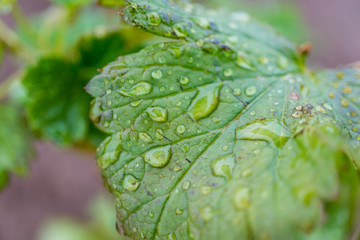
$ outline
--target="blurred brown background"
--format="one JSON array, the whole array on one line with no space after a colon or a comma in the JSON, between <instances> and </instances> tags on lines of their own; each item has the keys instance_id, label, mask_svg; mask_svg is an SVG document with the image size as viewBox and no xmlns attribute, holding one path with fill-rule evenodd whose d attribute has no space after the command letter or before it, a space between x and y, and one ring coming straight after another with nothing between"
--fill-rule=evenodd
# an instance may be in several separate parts
<instances>
[{"instance_id":1,"label":"blurred brown background","mask_svg":"<svg viewBox=\"0 0 360 240\"><path fill-rule=\"evenodd\" d=\"M32 165L29 177L25 180L13 177L9 187L0 195L0 240L33 240L37 230L48 217L59 215L70 215L78 219L86 219L84 208L93 197L103 190L100 174L95 162L95 157L93 153L79 152L58 149L50 144L38 142L36 146L38 152L37 159ZM335 67L351 63L360 60L360 0L293 0L301 12L310 32L309 40L315 45L309 61L317 67ZM41 11L48 5L48 0L19 0L20 4L28 15ZM8 57L0 72L0 81L2 81L13 72L15 65L14 60ZM11 24L11 18L4 17L5 21ZM251 0L256 4L262 2ZM276 2L273 0L267 0L267 2Z\"/></svg>"}]
</instances>

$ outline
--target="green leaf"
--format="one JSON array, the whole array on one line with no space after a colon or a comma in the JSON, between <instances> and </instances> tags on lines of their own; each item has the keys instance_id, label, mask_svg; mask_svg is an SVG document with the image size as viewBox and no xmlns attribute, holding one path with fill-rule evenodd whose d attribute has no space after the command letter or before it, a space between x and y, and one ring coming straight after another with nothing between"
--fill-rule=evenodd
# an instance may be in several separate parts
<instances>
[{"instance_id":1,"label":"green leaf","mask_svg":"<svg viewBox=\"0 0 360 240\"><path fill-rule=\"evenodd\" d=\"M75 7L89 4L92 3L93 3L97 0L50 0L51 2L68 7Z\"/></svg>"},{"instance_id":2,"label":"green leaf","mask_svg":"<svg viewBox=\"0 0 360 240\"><path fill-rule=\"evenodd\" d=\"M39 61L36 66L29 68L24 78L23 83L27 90L28 95L30 98L27 107L27 111L32 128L38 131L47 138L64 145L81 141L84 139L90 126L87 118L89 98L82 89L86 83L72 63L64 59L55 57L53 58L44 58Z\"/></svg>"},{"instance_id":3,"label":"green leaf","mask_svg":"<svg viewBox=\"0 0 360 240\"><path fill-rule=\"evenodd\" d=\"M122 14L125 20L136 27L159 35L183 40L152 45L135 54L124 56L106 66L101 74L92 79L85 89L95 98L92 103L91 118L98 128L111 135L98 147L98 162L108 188L116 197L118 228L126 235L135 239L273 239L327 239L330 228L333 232L332 239L347 239L355 231L356 211L360 202L359 173L356 169L360 162L359 102L360 88L357 69L343 69L314 75L305 68L293 45L243 13L230 14L219 11L207 11L199 6L148 0L150 1L129 1ZM329 95L330 91L336 91L336 96Z\"/></svg>"},{"instance_id":4,"label":"green leaf","mask_svg":"<svg viewBox=\"0 0 360 240\"><path fill-rule=\"evenodd\" d=\"M126 238L118 236L114 228L115 217L111 200L103 196L99 196L91 202L88 210L89 216L89 221L84 222L80 222L68 217L56 218L48 220L45 224L40 230L38 234L38 240L103 240L121 240Z\"/></svg>"},{"instance_id":5,"label":"green leaf","mask_svg":"<svg viewBox=\"0 0 360 240\"><path fill-rule=\"evenodd\" d=\"M31 136L28 131L26 126L24 123L23 118L18 109L12 106L6 105L0 105L0 174L0 190L5 186L8 181L8 177L11 172L17 175L24 176L27 174L28 168L28 164L33 154L33 150L31 145Z\"/></svg>"},{"instance_id":6,"label":"green leaf","mask_svg":"<svg viewBox=\"0 0 360 240\"><path fill-rule=\"evenodd\" d=\"M102 6L109 7L119 7L124 5L124 1L122 0L98 0L98 4Z\"/></svg>"},{"instance_id":7,"label":"green leaf","mask_svg":"<svg viewBox=\"0 0 360 240\"><path fill-rule=\"evenodd\" d=\"M18 1L16 0L0 0L0 14L3 13L9 13L12 9L14 3Z\"/></svg>"}]
</instances>

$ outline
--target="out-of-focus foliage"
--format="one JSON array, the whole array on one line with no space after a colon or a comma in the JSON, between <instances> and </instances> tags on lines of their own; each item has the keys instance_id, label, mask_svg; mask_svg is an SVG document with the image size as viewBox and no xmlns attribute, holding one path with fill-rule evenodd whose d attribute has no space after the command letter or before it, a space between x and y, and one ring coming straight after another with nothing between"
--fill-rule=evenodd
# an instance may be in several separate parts
<instances>
[{"instance_id":1,"label":"out-of-focus foliage","mask_svg":"<svg viewBox=\"0 0 360 240\"><path fill-rule=\"evenodd\" d=\"M122 0L98 0L98 4L106 7L118 7L123 5L124 3L124 1Z\"/></svg>"},{"instance_id":2,"label":"out-of-focus foliage","mask_svg":"<svg viewBox=\"0 0 360 240\"><path fill-rule=\"evenodd\" d=\"M57 218L47 221L40 231L37 238L39 240L124 240L127 238L119 236L115 229L115 223L116 221L112 201L104 196L99 196L90 204L88 212L89 216L89 220L85 222L81 222L67 217Z\"/></svg>"},{"instance_id":3,"label":"out-of-focus foliage","mask_svg":"<svg viewBox=\"0 0 360 240\"><path fill-rule=\"evenodd\" d=\"M207 0L202 2L213 7L222 7L232 9L238 9L247 12L255 18L265 23L270 25L278 32L286 37L290 40L298 44L308 41L308 30L305 22L299 9L296 2L283 0L267 1L235 0L224 1L220 0Z\"/></svg>"},{"instance_id":4,"label":"out-of-focus foliage","mask_svg":"<svg viewBox=\"0 0 360 240\"><path fill-rule=\"evenodd\" d=\"M78 7L84 5L91 4L89 3L93 3L97 0L50 0L51 2L64 6L72 8L73 7Z\"/></svg>"},{"instance_id":5,"label":"out-of-focus foliage","mask_svg":"<svg viewBox=\"0 0 360 240\"><path fill-rule=\"evenodd\" d=\"M26 125L25 124L23 116L20 113L19 109L13 106L0 104L0 173L0 190L4 187L8 180L9 174L13 173L17 175L23 176L27 174L28 168L28 164L33 154L31 143L31 136Z\"/></svg>"},{"instance_id":6,"label":"out-of-focus foliage","mask_svg":"<svg viewBox=\"0 0 360 240\"><path fill-rule=\"evenodd\" d=\"M13 6L13 4L18 0L0 0L0 14L2 13L6 13L10 12Z\"/></svg>"}]
</instances>

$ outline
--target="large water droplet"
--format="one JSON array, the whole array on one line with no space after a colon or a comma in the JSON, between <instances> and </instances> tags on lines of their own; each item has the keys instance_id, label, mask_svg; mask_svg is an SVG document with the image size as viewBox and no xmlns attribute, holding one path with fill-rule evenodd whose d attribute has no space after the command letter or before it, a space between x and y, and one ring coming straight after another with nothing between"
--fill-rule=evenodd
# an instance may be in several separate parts
<instances>
[{"instance_id":1,"label":"large water droplet","mask_svg":"<svg viewBox=\"0 0 360 240\"><path fill-rule=\"evenodd\" d=\"M133 191L137 190L138 186L139 188L140 183L141 182L134 177L135 176L130 175L126 175L124 179L123 184L124 189L128 190L129 191Z\"/></svg>"},{"instance_id":2,"label":"large water droplet","mask_svg":"<svg viewBox=\"0 0 360 240\"><path fill-rule=\"evenodd\" d=\"M186 129L184 125L179 125L179 127L178 125L176 129L177 133L182 134L184 133Z\"/></svg>"},{"instance_id":3,"label":"large water droplet","mask_svg":"<svg viewBox=\"0 0 360 240\"><path fill-rule=\"evenodd\" d=\"M185 76L181 76L183 77L180 77L180 84L185 85L187 85L190 81L191 80L187 77Z\"/></svg>"},{"instance_id":4,"label":"large water droplet","mask_svg":"<svg viewBox=\"0 0 360 240\"><path fill-rule=\"evenodd\" d=\"M149 163L151 166L159 168L166 166L169 161L171 157L171 146L166 146L164 147L156 148L149 151L145 154L145 162Z\"/></svg>"},{"instance_id":5,"label":"large water droplet","mask_svg":"<svg viewBox=\"0 0 360 240\"><path fill-rule=\"evenodd\" d=\"M233 203L236 209L239 210L245 210L250 207L251 203L250 198L250 189L246 188L240 188L236 190L233 196Z\"/></svg>"},{"instance_id":6,"label":"large water droplet","mask_svg":"<svg viewBox=\"0 0 360 240\"><path fill-rule=\"evenodd\" d=\"M192 118L196 121L197 121L204 118L209 116L217 107L219 103L219 91L220 87L215 87L217 88L200 91L193 102L189 108L188 112Z\"/></svg>"},{"instance_id":7,"label":"large water droplet","mask_svg":"<svg viewBox=\"0 0 360 240\"><path fill-rule=\"evenodd\" d=\"M263 140L275 145L277 147L282 147L287 141L290 137L290 133L284 124L284 123L276 119L261 121L256 121L242 127L236 130L236 138L239 140Z\"/></svg>"},{"instance_id":8,"label":"large water droplet","mask_svg":"<svg viewBox=\"0 0 360 240\"><path fill-rule=\"evenodd\" d=\"M141 82L128 89L125 88L121 88L119 91L119 93L125 96L139 96L149 94L152 90L152 85L146 82Z\"/></svg>"},{"instance_id":9,"label":"large water droplet","mask_svg":"<svg viewBox=\"0 0 360 240\"><path fill-rule=\"evenodd\" d=\"M239 53L238 51L237 56L236 62L239 67L249 70L253 71L256 69L254 68L250 65L251 64L247 62L245 58L244 53L240 52Z\"/></svg>"},{"instance_id":10,"label":"large water droplet","mask_svg":"<svg viewBox=\"0 0 360 240\"><path fill-rule=\"evenodd\" d=\"M156 107L149 107L146 111L150 117L152 119L157 122L165 122L167 119L167 110L161 107L154 106Z\"/></svg>"},{"instance_id":11,"label":"large water droplet","mask_svg":"<svg viewBox=\"0 0 360 240\"><path fill-rule=\"evenodd\" d=\"M153 72L152 70L151 76L155 79L160 79L162 76L162 71L160 70L154 70Z\"/></svg>"},{"instance_id":12,"label":"large water droplet","mask_svg":"<svg viewBox=\"0 0 360 240\"><path fill-rule=\"evenodd\" d=\"M184 24L179 23L177 25L176 23L173 27L173 29L177 37L178 36L179 38L183 38L187 36L188 34L188 33L184 26L182 25Z\"/></svg>"},{"instance_id":13,"label":"large water droplet","mask_svg":"<svg viewBox=\"0 0 360 240\"><path fill-rule=\"evenodd\" d=\"M156 26L160 25L161 21L162 21L158 13L154 12L151 12L147 14L148 20L150 25L152 26Z\"/></svg>"},{"instance_id":14,"label":"large water droplet","mask_svg":"<svg viewBox=\"0 0 360 240\"><path fill-rule=\"evenodd\" d=\"M245 92L247 96L251 97L252 96L256 94L257 90L255 86L248 86L250 87L246 88Z\"/></svg>"},{"instance_id":15,"label":"large water droplet","mask_svg":"<svg viewBox=\"0 0 360 240\"><path fill-rule=\"evenodd\" d=\"M204 196L205 196L211 193L212 192L212 188L209 186L204 185L200 187L200 193Z\"/></svg>"},{"instance_id":16,"label":"large water droplet","mask_svg":"<svg viewBox=\"0 0 360 240\"><path fill-rule=\"evenodd\" d=\"M211 164L213 175L218 176L224 177L228 179L231 179L232 177L232 171L235 165L235 161L233 155L231 154L219 158L212 161Z\"/></svg>"}]
</instances>

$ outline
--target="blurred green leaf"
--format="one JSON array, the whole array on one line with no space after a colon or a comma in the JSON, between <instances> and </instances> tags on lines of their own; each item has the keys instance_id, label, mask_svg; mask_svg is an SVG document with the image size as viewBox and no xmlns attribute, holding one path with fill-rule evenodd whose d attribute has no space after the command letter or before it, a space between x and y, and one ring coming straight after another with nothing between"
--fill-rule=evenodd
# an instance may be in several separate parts
<instances>
[{"instance_id":1,"label":"blurred green leaf","mask_svg":"<svg viewBox=\"0 0 360 240\"><path fill-rule=\"evenodd\" d=\"M97 0L50 0L51 2L64 6L72 8L70 7L76 7L85 5L90 4L95 2Z\"/></svg>"},{"instance_id":2,"label":"blurred green leaf","mask_svg":"<svg viewBox=\"0 0 360 240\"><path fill-rule=\"evenodd\" d=\"M98 0L98 4L102 6L109 7L117 7L122 6L124 5L124 1L122 0Z\"/></svg>"},{"instance_id":3,"label":"blurred green leaf","mask_svg":"<svg viewBox=\"0 0 360 240\"><path fill-rule=\"evenodd\" d=\"M0 0L0 13L7 13L11 11L14 3L18 1L16 0Z\"/></svg>"},{"instance_id":4,"label":"blurred green leaf","mask_svg":"<svg viewBox=\"0 0 360 240\"><path fill-rule=\"evenodd\" d=\"M102 196L100 196L91 203L89 210L89 216L90 220L86 222L81 222L65 217L52 219L54 220L47 221L40 231L37 238L39 240L125 240L125 238L118 235L114 228L116 220L111 200Z\"/></svg>"},{"instance_id":5,"label":"blurred green leaf","mask_svg":"<svg viewBox=\"0 0 360 240\"><path fill-rule=\"evenodd\" d=\"M83 37L74 48L74 59L53 56L41 58L35 66L29 68L26 73L23 80L23 85L25 86L28 98L27 105L27 111L32 128L39 132L41 136L52 140L61 145L68 145L89 142L96 144L103 140L104 135L93 126L88 118L91 99L83 89L94 74L106 63L114 60L118 56L139 49L131 44L126 44L126 40L122 32L113 32Z\"/></svg>"},{"instance_id":6,"label":"blurred green leaf","mask_svg":"<svg viewBox=\"0 0 360 240\"><path fill-rule=\"evenodd\" d=\"M24 119L20 112L16 107L8 105L0 105L0 190L6 184L8 177L8 173L13 173L17 175L24 176L27 174L29 161L33 155L33 151L31 143L31 136L24 121Z\"/></svg>"}]
</instances>

